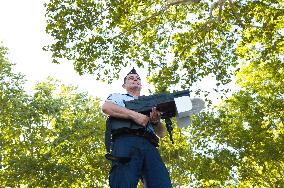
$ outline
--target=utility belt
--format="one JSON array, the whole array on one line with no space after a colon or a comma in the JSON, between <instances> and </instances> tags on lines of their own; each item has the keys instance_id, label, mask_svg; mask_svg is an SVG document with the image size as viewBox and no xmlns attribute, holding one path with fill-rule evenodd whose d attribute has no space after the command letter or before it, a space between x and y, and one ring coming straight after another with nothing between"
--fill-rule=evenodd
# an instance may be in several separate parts
<instances>
[{"instance_id":1,"label":"utility belt","mask_svg":"<svg viewBox=\"0 0 284 188\"><path fill-rule=\"evenodd\" d=\"M147 131L143 128L137 129L132 129L125 127L124 128L120 128L115 130L110 131L112 132L112 136L113 142L116 138L127 135L131 135L143 137L145 138L152 144L156 147L160 146L159 145L159 138L153 133Z\"/></svg>"}]
</instances>

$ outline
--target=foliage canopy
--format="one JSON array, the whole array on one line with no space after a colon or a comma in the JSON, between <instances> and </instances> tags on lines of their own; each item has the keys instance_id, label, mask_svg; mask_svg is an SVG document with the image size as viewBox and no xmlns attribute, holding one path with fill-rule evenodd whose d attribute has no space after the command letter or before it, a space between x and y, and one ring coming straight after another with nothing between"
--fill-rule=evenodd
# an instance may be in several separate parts
<instances>
[{"instance_id":1,"label":"foliage canopy","mask_svg":"<svg viewBox=\"0 0 284 188\"><path fill-rule=\"evenodd\" d=\"M149 81L154 85L158 91L164 90L170 86L179 83L186 88L205 77L214 75L217 81L217 85L225 84L231 81L231 75L238 69L240 64L250 62L260 63L268 60L273 62L283 56L284 46L284 13L284 5L282 0L264 0L260 1L250 0L151 0L147 1L141 0L56 0L51 0L46 4L47 32L55 40L49 45L44 48L53 53L53 62L59 63L62 57L72 61L75 69L79 74L89 73L93 74L99 79L110 81L117 77L121 68L135 64L148 70Z\"/></svg>"}]
</instances>

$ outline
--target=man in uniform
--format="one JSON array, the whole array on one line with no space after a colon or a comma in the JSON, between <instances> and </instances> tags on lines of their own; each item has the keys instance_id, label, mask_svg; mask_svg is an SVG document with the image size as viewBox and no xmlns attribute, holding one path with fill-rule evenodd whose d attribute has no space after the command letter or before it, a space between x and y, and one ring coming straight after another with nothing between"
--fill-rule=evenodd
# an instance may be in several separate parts
<instances>
[{"instance_id":1,"label":"man in uniform","mask_svg":"<svg viewBox=\"0 0 284 188\"><path fill-rule=\"evenodd\" d=\"M124 101L132 100L140 96L141 87L141 80L135 69L133 68L124 79L124 84L121 86L126 90L126 94L115 93L110 95L102 107L102 111L109 116L107 125L107 129L111 129L112 137L111 151L112 167L109 176L109 183L111 188L136 188L139 180L142 179L145 188L170 188L172 187L169 174L156 147L158 146L158 137L163 137L165 133L165 129L160 120L160 113L154 107L149 117L140 113L125 108Z\"/></svg>"}]
</instances>

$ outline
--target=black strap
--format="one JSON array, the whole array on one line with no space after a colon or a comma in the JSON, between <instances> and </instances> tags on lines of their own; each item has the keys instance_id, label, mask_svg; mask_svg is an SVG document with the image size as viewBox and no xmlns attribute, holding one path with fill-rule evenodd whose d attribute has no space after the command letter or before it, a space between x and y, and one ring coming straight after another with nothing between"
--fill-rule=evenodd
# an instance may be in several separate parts
<instances>
[{"instance_id":1,"label":"black strap","mask_svg":"<svg viewBox=\"0 0 284 188\"><path fill-rule=\"evenodd\" d=\"M105 136L105 146L107 153L110 153L111 151L112 135L111 137L111 126L109 117L106 121L106 125Z\"/></svg>"},{"instance_id":2,"label":"black strap","mask_svg":"<svg viewBox=\"0 0 284 188\"><path fill-rule=\"evenodd\" d=\"M119 162L124 164L129 162L131 159L130 157L117 157L112 155L108 153L104 156L107 158L107 159L112 161Z\"/></svg>"}]
</instances>

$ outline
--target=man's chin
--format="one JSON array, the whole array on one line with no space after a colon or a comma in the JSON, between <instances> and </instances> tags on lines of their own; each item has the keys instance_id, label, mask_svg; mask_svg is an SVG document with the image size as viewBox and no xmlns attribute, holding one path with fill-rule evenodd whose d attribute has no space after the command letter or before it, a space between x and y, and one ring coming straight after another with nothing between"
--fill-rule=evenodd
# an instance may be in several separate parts
<instances>
[{"instance_id":1,"label":"man's chin","mask_svg":"<svg viewBox=\"0 0 284 188\"><path fill-rule=\"evenodd\" d=\"M139 85L135 85L135 86L130 87L135 90L141 90L143 88Z\"/></svg>"}]
</instances>

